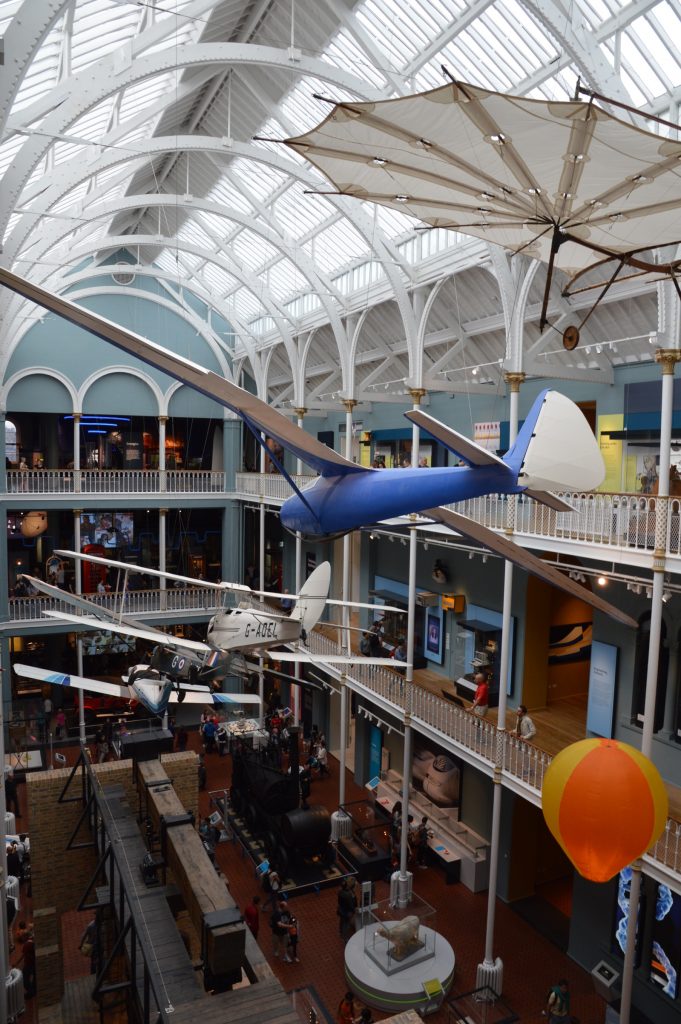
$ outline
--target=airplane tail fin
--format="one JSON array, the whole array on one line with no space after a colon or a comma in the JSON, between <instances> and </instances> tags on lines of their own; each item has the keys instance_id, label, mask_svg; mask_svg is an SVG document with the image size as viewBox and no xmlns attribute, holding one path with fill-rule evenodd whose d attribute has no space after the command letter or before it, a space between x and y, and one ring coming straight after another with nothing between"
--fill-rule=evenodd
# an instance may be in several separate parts
<instances>
[{"instance_id":1,"label":"airplane tail fin","mask_svg":"<svg viewBox=\"0 0 681 1024\"><path fill-rule=\"evenodd\" d=\"M297 601L290 618L300 621L302 629L307 632L313 628L319 620L324 610L329 590L331 574L330 562L325 561L316 568L302 587Z\"/></svg>"},{"instance_id":2,"label":"airplane tail fin","mask_svg":"<svg viewBox=\"0 0 681 1024\"><path fill-rule=\"evenodd\" d=\"M560 393L552 390L544 390L536 399L518 434L514 444L505 455L503 460L517 477L518 485L538 493L557 490L576 491L589 491L599 487L605 476L605 467L597 441L584 415L575 403Z\"/></svg>"}]
</instances>

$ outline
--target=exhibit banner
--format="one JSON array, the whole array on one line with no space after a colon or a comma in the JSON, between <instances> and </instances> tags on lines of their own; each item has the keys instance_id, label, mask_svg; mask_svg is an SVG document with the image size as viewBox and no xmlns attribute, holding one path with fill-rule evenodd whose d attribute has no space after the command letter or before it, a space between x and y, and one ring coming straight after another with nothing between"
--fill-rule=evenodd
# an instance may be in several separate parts
<instances>
[{"instance_id":1,"label":"exhibit banner","mask_svg":"<svg viewBox=\"0 0 681 1024\"><path fill-rule=\"evenodd\" d=\"M617 675L618 647L594 639L591 645L591 662L589 676L589 688L587 718L587 731L592 734L611 739L613 730L614 705Z\"/></svg>"},{"instance_id":2,"label":"exhibit banner","mask_svg":"<svg viewBox=\"0 0 681 1024\"><path fill-rule=\"evenodd\" d=\"M370 728L369 755L369 768L368 775L372 780L376 777L380 778L382 755L382 748L383 736L380 728L372 724Z\"/></svg>"}]
</instances>

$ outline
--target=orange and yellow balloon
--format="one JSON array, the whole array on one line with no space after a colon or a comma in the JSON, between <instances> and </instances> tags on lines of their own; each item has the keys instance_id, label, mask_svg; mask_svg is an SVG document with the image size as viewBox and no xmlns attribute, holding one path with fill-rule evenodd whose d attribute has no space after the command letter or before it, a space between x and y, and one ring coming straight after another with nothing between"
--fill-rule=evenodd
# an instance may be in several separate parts
<instances>
[{"instance_id":1,"label":"orange and yellow balloon","mask_svg":"<svg viewBox=\"0 0 681 1024\"><path fill-rule=\"evenodd\" d=\"M668 809L668 800L663 781L657 769L649 759L631 746L615 740L594 738L581 741L567 747L554 758L545 775L542 790L542 805L544 817L551 832L582 876L596 882L606 882L642 854L659 838L665 826Z\"/></svg>"}]
</instances>

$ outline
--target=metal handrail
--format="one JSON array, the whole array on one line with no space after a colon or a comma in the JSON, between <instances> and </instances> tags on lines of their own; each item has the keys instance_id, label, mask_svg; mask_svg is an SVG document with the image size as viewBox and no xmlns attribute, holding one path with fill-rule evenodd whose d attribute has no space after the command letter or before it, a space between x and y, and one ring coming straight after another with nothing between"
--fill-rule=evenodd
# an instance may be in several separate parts
<instances>
[{"instance_id":1,"label":"metal handrail","mask_svg":"<svg viewBox=\"0 0 681 1024\"><path fill-rule=\"evenodd\" d=\"M136 469L116 470L31 469L27 470L7 470L6 494L27 494L57 495L64 494L150 494L156 493L189 494L225 492L226 473L207 470L150 470Z\"/></svg>"}]
</instances>

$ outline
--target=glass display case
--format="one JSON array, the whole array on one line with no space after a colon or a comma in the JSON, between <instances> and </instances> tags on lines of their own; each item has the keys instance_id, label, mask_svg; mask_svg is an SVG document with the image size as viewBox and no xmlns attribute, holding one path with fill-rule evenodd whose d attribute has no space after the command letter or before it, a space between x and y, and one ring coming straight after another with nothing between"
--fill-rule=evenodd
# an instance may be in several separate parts
<instances>
[{"instance_id":1,"label":"glass display case","mask_svg":"<svg viewBox=\"0 0 681 1024\"><path fill-rule=\"evenodd\" d=\"M360 881L378 880L388 877L391 863L390 848L390 828L381 807L377 808L373 799L364 799L342 805L340 809L352 820L352 834L339 840L339 850L344 858L355 870Z\"/></svg>"},{"instance_id":2,"label":"glass display case","mask_svg":"<svg viewBox=\"0 0 681 1024\"><path fill-rule=\"evenodd\" d=\"M396 907L388 899L375 904L369 914L369 924L364 930L364 952L388 977L434 957L439 937L436 930L437 913L434 907L414 894L412 900L406 908Z\"/></svg>"}]
</instances>

